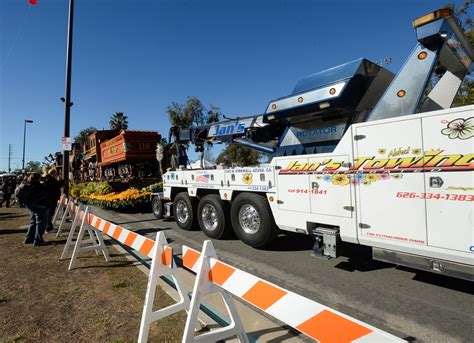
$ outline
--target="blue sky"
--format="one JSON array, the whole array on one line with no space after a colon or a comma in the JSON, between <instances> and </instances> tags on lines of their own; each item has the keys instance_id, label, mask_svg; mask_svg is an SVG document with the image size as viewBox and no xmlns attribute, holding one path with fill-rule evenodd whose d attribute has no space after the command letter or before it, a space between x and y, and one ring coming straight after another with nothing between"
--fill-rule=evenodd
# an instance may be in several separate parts
<instances>
[{"instance_id":1,"label":"blue sky","mask_svg":"<svg viewBox=\"0 0 474 343\"><path fill-rule=\"evenodd\" d=\"M111 113L122 111L129 117L129 129L156 130L167 136L169 125L165 109L172 101L185 102L188 96L198 96L205 105L216 104L229 116L241 116L262 113L270 100L290 93L297 80L307 75L362 57L374 60L391 57L393 62L387 67L396 73L417 42L410 21L450 2L460 5L463 1L433 0L331 0L312 1L206 0L75 0L72 86L71 137L87 126L107 129ZM43 161L45 155L61 150L60 140L64 129L64 105L59 99L64 95L68 0L39 0L36 6L29 5L27 0L0 0L0 170L7 168L8 144L13 146L12 170L21 165L24 119L34 120L27 128L26 160Z\"/></svg>"}]
</instances>

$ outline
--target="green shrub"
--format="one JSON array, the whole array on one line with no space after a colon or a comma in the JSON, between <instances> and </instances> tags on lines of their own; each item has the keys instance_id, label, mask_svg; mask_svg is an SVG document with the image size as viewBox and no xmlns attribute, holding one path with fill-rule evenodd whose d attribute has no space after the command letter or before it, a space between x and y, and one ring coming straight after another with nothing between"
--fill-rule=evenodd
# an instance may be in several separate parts
<instances>
[{"instance_id":1,"label":"green shrub","mask_svg":"<svg viewBox=\"0 0 474 343\"><path fill-rule=\"evenodd\" d=\"M163 183L161 182L157 182L159 183L155 183L141 189L144 191L147 191L153 193L159 191L163 189Z\"/></svg>"},{"instance_id":2,"label":"green shrub","mask_svg":"<svg viewBox=\"0 0 474 343\"><path fill-rule=\"evenodd\" d=\"M96 182L94 194L99 195L105 195L110 193L114 191L113 190L109 183L105 181L97 183Z\"/></svg>"},{"instance_id":3,"label":"green shrub","mask_svg":"<svg viewBox=\"0 0 474 343\"><path fill-rule=\"evenodd\" d=\"M93 182L88 182L81 190L81 195L90 195L94 193L95 191L96 184Z\"/></svg>"},{"instance_id":4,"label":"green shrub","mask_svg":"<svg viewBox=\"0 0 474 343\"><path fill-rule=\"evenodd\" d=\"M79 184L73 184L71 187L70 192L71 196L76 198L79 197L80 197L82 189L84 188L85 184L81 183L77 183Z\"/></svg>"}]
</instances>

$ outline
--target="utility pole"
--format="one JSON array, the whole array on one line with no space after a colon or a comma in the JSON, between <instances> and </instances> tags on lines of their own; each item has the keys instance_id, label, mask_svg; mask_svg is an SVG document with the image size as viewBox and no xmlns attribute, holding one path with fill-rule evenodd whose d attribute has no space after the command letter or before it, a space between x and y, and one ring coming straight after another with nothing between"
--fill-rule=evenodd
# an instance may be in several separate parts
<instances>
[{"instance_id":1,"label":"utility pole","mask_svg":"<svg viewBox=\"0 0 474 343\"><path fill-rule=\"evenodd\" d=\"M64 137L70 137L70 107L72 106L71 99L71 73L72 55L73 33L73 24L74 4L74 0L69 0L69 10L68 33L67 43L66 70L66 92L64 101L65 103L64 130ZM69 186L69 150L63 150L63 171L64 193L68 196Z\"/></svg>"},{"instance_id":2,"label":"utility pole","mask_svg":"<svg viewBox=\"0 0 474 343\"><path fill-rule=\"evenodd\" d=\"M31 120L24 120L24 129L23 146L22 164L22 173L25 173L25 154L26 136L26 124L29 123L33 123L33 121Z\"/></svg>"},{"instance_id":3,"label":"utility pole","mask_svg":"<svg viewBox=\"0 0 474 343\"><path fill-rule=\"evenodd\" d=\"M10 165L12 153L11 144L9 144L8 147L8 173L12 172L11 171L11 169Z\"/></svg>"}]
</instances>

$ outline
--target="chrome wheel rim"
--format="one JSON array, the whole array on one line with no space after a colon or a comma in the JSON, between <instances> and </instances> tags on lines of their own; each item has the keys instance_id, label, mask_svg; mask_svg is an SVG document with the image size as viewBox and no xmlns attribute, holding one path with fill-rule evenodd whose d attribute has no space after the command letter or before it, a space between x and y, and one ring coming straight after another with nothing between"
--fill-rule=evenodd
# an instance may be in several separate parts
<instances>
[{"instance_id":1,"label":"chrome wheel rim","mask_svg":"<svg viewBox=\"0 0 474 343\"><path fill-rule=\"evenodd\" d=\"M161 211L161 206L160 201L154 201L153 204L154 205L153 208L154 213L159 214Z\"/></svg>"},{"instance_id":2,"label":"chrome wheel rim","mask_svg":"<svg viewBox=\"0 0 474 343\"><path fill-rule=\"evenodd\" d=\"M260 227L260 217L258 211L251 205L243 205L239 211L239 223L245 233L250 234L254 234L258 232Z\"/></svg>"},{"instance_id":3,"label":"chrome wheel rim","mask_svg":"<svg viewBox=\"0 0 474 343\"><path fill-rule=\"evenodd\" d=\"M180 223L184 223L188 220L189 216L189 213L188 208L185 202L181 200L177 202L176 207L176 213L177 219Z\"/></svg>"},{"instance_id":4,"label":"chrome wheel rim","mask_svg":"<svg viewBox=\"0 0 474 343\"><path fill-rule=\"evenodd\" d=\"M201 214L202 221L204 226L206 230L211 231L212 231L216 230L218 223L217 211L215 207L214 206L210 204L206 204L203 208Z\"/></svg>"}]
</instances>

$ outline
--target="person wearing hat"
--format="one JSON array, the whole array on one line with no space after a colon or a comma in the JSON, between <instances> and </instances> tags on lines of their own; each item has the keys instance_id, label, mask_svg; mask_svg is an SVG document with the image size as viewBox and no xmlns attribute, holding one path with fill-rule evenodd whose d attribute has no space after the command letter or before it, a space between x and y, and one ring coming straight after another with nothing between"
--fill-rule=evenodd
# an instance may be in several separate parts
<instances>
[{"instance_id":1,"label":"person wearing hat","mask_svg":"<svg viewBox=\"0 0 474 343\"><path fill-rule=\"evenodd\" d=\"M46 231L51 233L54 229L52 221L58 201L60 197L61 191L61 185L59 181L58 182L58 177L56 169L52 169L45 175L44 185L46 190L47 206L47 212Z\"/></svg>"}]
</instances>

